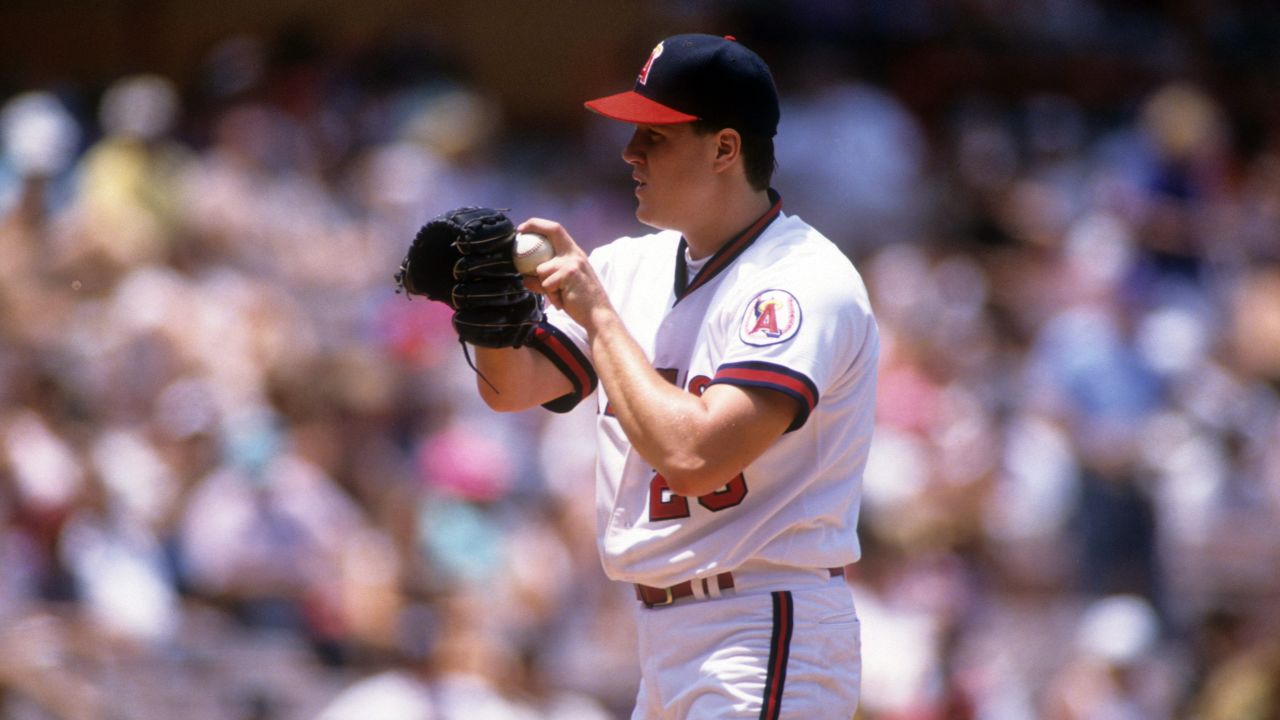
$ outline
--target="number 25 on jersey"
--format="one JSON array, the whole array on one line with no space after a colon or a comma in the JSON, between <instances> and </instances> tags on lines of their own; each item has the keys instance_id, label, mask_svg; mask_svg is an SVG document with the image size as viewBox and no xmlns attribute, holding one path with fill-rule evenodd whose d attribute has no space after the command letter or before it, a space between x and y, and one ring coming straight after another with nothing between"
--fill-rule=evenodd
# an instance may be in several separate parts
<instances>
[{"instance_id":1,"label":"number 25 on jersey","mask_svg":"<svg viewBox=\"0 0 1280 720\"><path fill-rule=\"evenodd\" d=\"M688 498L674 493L670 488L667 480L660 474L656 474L650 482L649 497L649 521L659 521L686 518L690 516L690 506ZM739 505L747 495L748 490L744 475L740 473L721 488L697 498L699 504L711 511L716 512ZM710 383L710 379L700 375L690 381L688 390L699 397Z\"/></svg>"}]
</instances>

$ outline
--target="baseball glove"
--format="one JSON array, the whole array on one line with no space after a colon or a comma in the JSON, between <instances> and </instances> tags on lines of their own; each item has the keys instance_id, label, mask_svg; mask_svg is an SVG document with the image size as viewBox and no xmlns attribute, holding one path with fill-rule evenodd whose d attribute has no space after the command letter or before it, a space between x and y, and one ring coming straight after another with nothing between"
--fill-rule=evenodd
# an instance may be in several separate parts
<instances>
[{"instance_id":1,"label":"baseball glove","mask_svg":"<svg viewBox=\"0 0 1280 720\"><path fill-rule=\"evenodd\" d=\"M544 318L541 298L525 288L512 260L515 226L501 211L482 207L463 207L442 214L428 221L416 235L394 278L398 292L422 296L447 304L455 310L453 325L461 340L477 346L492 348L520 347L526 344L537 326Z\"/></svg>"}]
</instances>

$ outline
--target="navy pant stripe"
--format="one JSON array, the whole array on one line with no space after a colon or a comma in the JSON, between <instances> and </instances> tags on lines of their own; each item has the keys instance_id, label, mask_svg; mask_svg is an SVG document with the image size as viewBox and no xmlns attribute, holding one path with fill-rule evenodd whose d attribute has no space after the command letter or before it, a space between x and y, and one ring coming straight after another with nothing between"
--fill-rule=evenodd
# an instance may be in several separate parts
<instances>
[{"instance_id":1,"label":"navy pant stripe","mask_svg":"<svg viewBox=\"0 0 1280 720\"><path fill-rule=\"evenodd\" d=\"M772 593L773 609L773 627L770 653L760 720L776 720L781 717L781 707L791 640L794 626L794 607L791 593L787 591L777 591Z\"/></svg>"}]
</instances>

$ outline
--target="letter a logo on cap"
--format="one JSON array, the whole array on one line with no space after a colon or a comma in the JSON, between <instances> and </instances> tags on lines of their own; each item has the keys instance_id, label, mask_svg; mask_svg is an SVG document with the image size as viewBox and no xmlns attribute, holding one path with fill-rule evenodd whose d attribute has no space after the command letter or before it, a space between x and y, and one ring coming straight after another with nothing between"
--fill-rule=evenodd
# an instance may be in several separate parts
<instances>
[{"instance_id":1,"label":"letter a logo on cap","mask_svg":"<svg viewBox=\"0 0 1280 720\"><path fill-rule=\"evenodd\" d=\"M663 43L659 42L654 48L645 64L639 74L638 79L638 83L642 85L647 84L647 79L654 62L663 52Z\"/></svg>"}]
</instances>

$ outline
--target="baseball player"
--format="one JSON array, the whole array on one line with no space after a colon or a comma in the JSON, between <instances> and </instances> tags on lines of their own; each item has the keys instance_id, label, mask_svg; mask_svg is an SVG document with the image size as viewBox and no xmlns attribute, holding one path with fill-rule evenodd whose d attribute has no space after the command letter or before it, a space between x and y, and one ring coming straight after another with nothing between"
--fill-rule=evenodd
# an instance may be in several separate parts
<instances>
[{"instance_id":1,"label":"baseball player","mask_svg":"<svg viewBox=\"0 0 1280 720\"><path fill-rule=\"evenodd\" d=\"M516 229L546 235L555 252L521 288L545 295L552 306L511 343L472 333L462 308L454 320L462 339L473 341L481 396L495 410L516 411L540 405L562 412L594 395L598 417L597 542L606 574L635 587L641 682L633 718L851 718L857 705L860 676L859 623L843 569L860 557L856 531L862 477L872 433L879 335L862 280L849 260L823 235L783 209L782 197L769 186L779 109L772 76L760 57L730 37L679 34L656 45L630 91L585 103L600 115L636 125L622 154L635 182L638 219L658 232L615 240L586 255L560 224L531 218Z\"/></svg>"}]
</instances>

